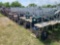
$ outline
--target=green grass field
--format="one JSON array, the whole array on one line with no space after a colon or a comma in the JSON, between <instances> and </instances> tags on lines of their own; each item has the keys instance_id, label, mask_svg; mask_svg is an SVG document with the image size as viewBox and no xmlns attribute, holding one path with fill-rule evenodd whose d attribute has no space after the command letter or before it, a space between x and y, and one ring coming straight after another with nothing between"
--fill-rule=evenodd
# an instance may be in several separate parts
<instances>
[{"instance_id":1,"label":"green grass field","mask_svg":"<svg viewBox=\"0 0 60 45\"><path fill-rule=\"evenodd\" d=\"M1 13L0 15L0 45L60 45L60 41L56 42L58 41L51 41L53 42L46 41L44 42L36 38L34 34L29 31L29 30L24 28L24 27L19 25L12 21L8 18L4 16L3 17Z\"/></svg>"}]
</instances>

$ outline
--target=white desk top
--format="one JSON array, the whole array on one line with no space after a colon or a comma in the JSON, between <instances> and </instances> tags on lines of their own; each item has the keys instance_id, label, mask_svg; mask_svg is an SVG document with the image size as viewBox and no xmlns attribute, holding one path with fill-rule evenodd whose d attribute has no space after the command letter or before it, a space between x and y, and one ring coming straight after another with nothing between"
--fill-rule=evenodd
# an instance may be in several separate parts
<instances>
[{"instance_id":1,"label":"white desk top","mask_svg":"<svg viewBox=\"0 0 60 45\"><path fill-rule=\"evenodd\" d=\"M56 20L54 20L52 21L40 23L35 24L35 26L40 27L38 28L43 28L43 27L51 25L56 25L54 24L60 23L60 21Z\"/></svg>"},{"instance_id":2,"label":"white desk top","mask_svg":"<svg viewBox=\"0 0 60 45\"><path fill-rule=\"evenodd\" d=\"M32 21L31 17L30 19L26 19L26 17L21 17L19 18L28 22L32 22Z\"/></svg>"}]
</instances>

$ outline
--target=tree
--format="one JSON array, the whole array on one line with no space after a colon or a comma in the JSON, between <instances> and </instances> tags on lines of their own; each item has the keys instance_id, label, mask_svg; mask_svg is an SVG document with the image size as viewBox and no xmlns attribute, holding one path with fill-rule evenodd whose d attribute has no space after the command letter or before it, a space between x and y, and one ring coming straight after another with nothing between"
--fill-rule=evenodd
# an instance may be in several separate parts
<instances>
[{"instance_id":1,"label":"tree","mask_svg":"<svg viewBox=\"0 0 60 45\"><path fill-rule=\"evenodd\" d=\"M36 7L37 5L33 3L31 4L29 4L28 7Z\"/></svg>"},{"instance_id":2,"label":"tree","mask_svg":"<svg viewBox=\"0 0 60 45\"><path fill-rule=\"evenodd\" d=\"M11 7L21 7L22 6L21 3L20 3L17 1L13 2L12 1Z\"/></svg>"},{"instance_id":3,"label":"tree","mask_svg":"<svg viewBox=\"0 0 60 45\"><path fill-rule=\"evenodd\" d=\"M6 7L10 7L10 6L9 2L5 2L7 3L4 3L5 8Z\"/></svg>"},{"instance_id":4,"label":"tree","mask_svg":"<svg viewBox=\"0 0 60 45\"><path fill-rule=\"evenodd\" d=\"M25 6L21 6L21 8L25 8Z\"/></svg>"},{"instance_id":5,"label":"tree","mask_svg":"<svg viewBox=\"0 0 60 45\"><path fill-rule=\"evenodd\" d=\"M48 6L47 4L47 7L51 7L53 6L49 4Z\"/></svg>"},{"instance_id":6,"label":"tree","mask_svg":"<svg viewBox=\"0 0 60 45\"><path fill-rule=\"evenodd\" d=\"M52 5L48 4L49 5L44 5L41 7L47 8L51 8L56 7L56 5Z\"/></svg>"},{"instance_id":7,"label":"tree","mask_svg":"<svg viewBox=\"0 0 60 45\"><path fill-rule=\"evenodd\" d=\"M0 2L0 6L3 6L3 4L4 3Z\"/></svg>"},{"instance_id":8,"label":"tree","mask_svg":"<svg viewBox=\"0 0 60 45\"><path fill-rule=\"evenodd\" d=\"M55 5L53 5L52 8L57 6Z\"/></svg>"},{"instance_id":9,"label":"tree","mask_svg":"<svg viewBox=\"0 0 60 45\"><path fill-rule=\"evenodd\" d=\"M60 6L60 4L57 5Z\"/></svg>"}]
</instances>

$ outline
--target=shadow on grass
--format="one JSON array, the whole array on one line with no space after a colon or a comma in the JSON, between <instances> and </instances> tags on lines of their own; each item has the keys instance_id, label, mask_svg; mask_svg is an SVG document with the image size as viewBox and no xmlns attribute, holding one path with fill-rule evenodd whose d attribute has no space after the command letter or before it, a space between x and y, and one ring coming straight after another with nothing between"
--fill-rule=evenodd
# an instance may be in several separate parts
<instances>
[{"instance_id":1,"label":"shadow on grass","mask_svg":"<svg viewBox=\"0 0 60 45\"><path fill-rule=\"evenodd\" d=\"M41 40L41 38L37 38L43 43L45 44L43 45L51 45L52 42L59 42L60 40L60 24L55 25L55 27L53 30L49 30L53 32L49 34L48 39L44 40Z\"/></svg>"}]
</instances>

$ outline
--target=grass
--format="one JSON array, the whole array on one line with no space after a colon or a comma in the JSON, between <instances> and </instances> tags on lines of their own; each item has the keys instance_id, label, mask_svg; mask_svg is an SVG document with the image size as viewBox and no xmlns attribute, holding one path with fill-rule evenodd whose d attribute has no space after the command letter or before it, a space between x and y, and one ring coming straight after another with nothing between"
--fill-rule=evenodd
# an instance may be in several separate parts
<instances>
[{"instance_id":1,"label":"grass","mask_svg":"<svg viewBox=\"0 0 60 45\"><path fill-rule=\"evenodd\" d=\"M0 17L4 17L3 16L0 12Z\"/></svg>"},{"instance_id":2,"label":"grass","mask_svg":"<svg viewBox=\"0 0 60 45\"><path fill-rule=\"evenodd\" d=\"M6 17L0 17L0 45L42 45L44 44L37 39L35 39L37 38L31 35L35 35L33 34L28 30L20 26Z\"/></svg>"},{"instance_id":3,"label":"grass","mask_svg":"<svg viewBox=\"0 0 60 45\"><path fill-rule=\"evenodd\" d=\"M60 45L60 40L59 42L55 41L50 42L48 41L43 42L43 41L40 40L35 37L33 36L36 36L32 33L27 29L26 29L23 27L17 24L6 17L2 16L2 14L0 14L0 45Z\"/></svg>"}]
</instances>

